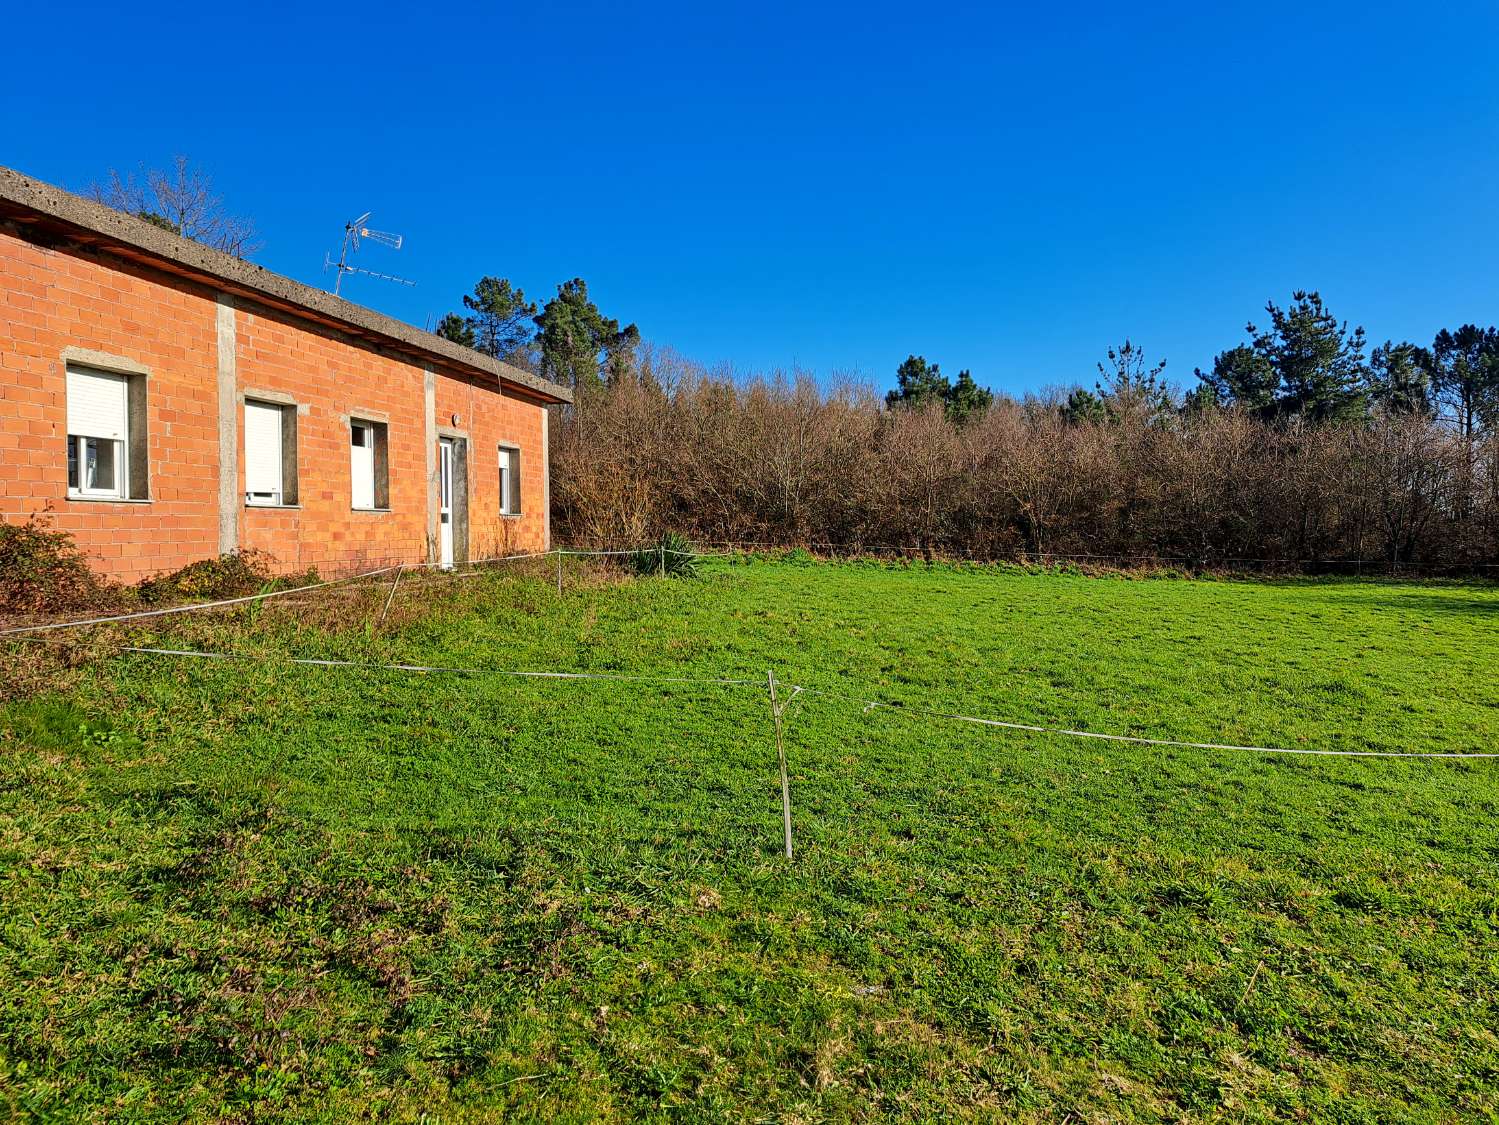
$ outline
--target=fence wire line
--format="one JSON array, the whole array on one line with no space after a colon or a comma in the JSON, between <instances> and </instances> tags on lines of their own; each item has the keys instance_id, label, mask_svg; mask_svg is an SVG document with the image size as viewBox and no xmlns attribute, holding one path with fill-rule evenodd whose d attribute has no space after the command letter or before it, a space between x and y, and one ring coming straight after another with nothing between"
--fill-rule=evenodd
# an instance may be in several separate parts
<instances>
[{"instance_id":1,"label":"fence wire line","mask_svg":"<svg viewBox=\"0 0 1499 1125\"><path fill-rule=\"evenodd\" d=\"M153 610L1 629L0 637L149 618L186 612L219 608L301 593L339 584L344 584L397 571L441 567L441 563L424 562L396 564L356 574L297 587L208 602L198 602ZM564 555L633 555L639 551L598 551L553 549L548 551L518 554L472 561L470 566ZM665 549L664 554L700 556L696 552ZM661 553L661 548L650 547L642 549L649 553ZM467 577L467 572L449 577Z\"/></svg>"},{"instance_id":2,"label":"fence wire line","mask_svg":"<svg viewBox=\"0 0 1499 1125\"><path fill-rule=\"evenodd\" d=\"M865 714L877 708L988 727L1084 739L1173 748L1237 751L1265 754L1343 757L1450 759L1499 759L1499 752L1355 751L1273 747L1186 741L1101 733L979 717L875 699L803 685L787 684L793 691L787 706L803 693L861 705ZM502 676L537 679L758 686L759 679L748 679L468 668L287 657L287 662L299 665L360 670ZM395 565L300 587L205 603L195 603L155 610L0 630L0 636L19 636L82 626L149 618L197 610L219 608L319 589L405 569L430 568L437 563ZM591 550L563 548L478 560L473 565L555 556L614 556L650 553L712 557L698 552L657 547L628 550ZM257 659L237 654L128 646L122 651L151 655L233 661Z\"/></svg>"},{"instance_id":3,"label":"fence wire line","mask_svg":"<svg viewBox=\"0 0 1499 1125\"><path fill-rule=\"evenodd\" d=\"M978 717L789 683L792 693L783 707L787 708L802 694L853 703L862 707L865 714L880 709L995 728L1074 738L1171 748L1248 752L1260 754L1335 757L1441 759L1497 759L1499 752L1362 751L1272 747L1187 741L1102 733ZM307 658L284 658L288 664L339 669L431 673L581 681L613 681L680 685L763 686L758 678L691 677L432 666L400 663L380 664L356 661ZM231 661L256 660L260 658L237 654L130 646L122 651L138 654Z\"/></svg>"},{"instance_id":4,"label":"fence wire line","mask_svg":"<svg viewBox=\"0 0 1499 1125\"><path fill-rule=\"evenodd\" d=\"M1298 567L1315 566L1464 570L1499 569L1499 563L1438 561L1407 561L1360 558L1279 558L1232 556L1151 554L1125 552L1103 553L1036 551L1004 551L994 552L940 545L909 545L842 543L826 541L787 542L743 540L697 540L705 546L733 548L743 552L810 550L848 555L887 552L991 562L1042 561L1051 559L1122 560L1209 565L1248 563ZM700 553L699 557L728 557ZM635 551L616 552L630 555Z\"/></svg>"},{"instance_id":5,"label":"fence wire line","mask_svg":"<svg viewBox=\"0 0 1499 1125\"><path fill-rule=\"evenodd\" d=\"M210 609L259 601L270 598L305 592L389 573L401 568L398 564L341 578L332 579L308 585L204 603L193 603L154 610L37 625L8 628L0 631L0 636L12 636L84 626L156 617L192 611Z\"/></svg>"},{"instance_id":6,"label":"fence wire line","mask_svg":"<svg viewBox=\"0 0 1499 1125\"><path fill-rule=\"evenodd\" d=\"M284 657L281 662L295 665L367 671L387 671L563 680L596 681L612 681L682 685L697 684L728 686L761 686L760 679L644 675L617 673L577 672L436 666L401 663L384 664L352 660ZM227 661L243 661L270 662L258 657L241 654L130 646L120 650L130 653Z\"/></svg>"},{"instance_id":7,"label":"fence wire line","mask_svg":"<svg viewBox=\"0 0 1499 1125\"><path fill-rule=\"evenodd\" d=\"M846 693L808 687L804 689L807 694L840 700L861 706L865 714L880 709L1004 729L1077 738L1162 747L1250 752L1264 754L1340 757L1417 758L1430 759L1499 759L1499 752L1368 751L1270 747L1163 739L1128 735L1111 734L999 720L937 710L904 703L872 699Z\"/></svg>"}]
</instances>

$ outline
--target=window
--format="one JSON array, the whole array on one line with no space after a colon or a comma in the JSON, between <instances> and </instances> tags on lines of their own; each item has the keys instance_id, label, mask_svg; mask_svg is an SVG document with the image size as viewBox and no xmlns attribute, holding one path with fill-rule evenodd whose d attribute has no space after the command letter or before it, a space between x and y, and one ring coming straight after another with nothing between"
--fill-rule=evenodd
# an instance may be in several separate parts
<instances>
[{"instance_id":1,"label":"window","mask_svg":"<svg viewBox=\"0 0 1499 1125\"><path fill-rule=\"evenodd\" d=\"M388 470L388 428L386 423L352 420L350 428L351 499L354 509L385 510L389 508Z\"/></svg>"},{"instance_id":2,"label":"window","mask_svg":"<svg viewBox=\"0 0 1499 1125\"><path fill-rule=\"evenodd\" d=\"M295 503L295 463L288 455L288 446L295 450L294 409L271 403L245 400L245 503L254 506L281 506Z\"/></svg>"},{"instance_id":3,"label":"window","mask_svg":"<svg viewBox=\"0 0 1499 1125\"><path fill-rule=\"evenodd\" d=\"M144 382L137 393L132 394L131 377L69 366L66 373L67 415L68 493L71 497L106 499L145 498L145 465L135 466L139 480L131 482L132 413L144 414ZM140 417L135 427L144 439L144 419Z\"/></svg>"},{"instance_id":4,"label":"window","mask_svg":"<svg viewBox=\"0 0 1499 1125\"><path fill-rule=\"evenodd\" d=\"M500 514L506 516L520 515L521 508L520 449L510 446L501 446L499 450L500 480Z\"/></svg>"}]
</instances>

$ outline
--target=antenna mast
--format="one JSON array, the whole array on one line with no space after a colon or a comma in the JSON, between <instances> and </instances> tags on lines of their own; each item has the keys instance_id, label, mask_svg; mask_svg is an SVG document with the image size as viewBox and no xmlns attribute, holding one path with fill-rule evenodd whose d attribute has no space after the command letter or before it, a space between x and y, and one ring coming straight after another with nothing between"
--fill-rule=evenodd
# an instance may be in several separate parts
<instances>
[{"instance_id":1,"label":"antenna mast","mask_svg":"<svg viewBox=\"0 0 1499 1125\"><path fill-rule=\"evenodd\" d=\"M356 273L414 287L415 281L362 268L349 264L348 258L359 250L361 240L368 240L398 251L404 242L401 235L374 230L365 225L371 214L367 212L346 224L341 253L339 259L335 263L329 254L325 254L325 271L336 268L335 295L340 295L341 283L345 274Z\"/></svg>"}]
</instances>

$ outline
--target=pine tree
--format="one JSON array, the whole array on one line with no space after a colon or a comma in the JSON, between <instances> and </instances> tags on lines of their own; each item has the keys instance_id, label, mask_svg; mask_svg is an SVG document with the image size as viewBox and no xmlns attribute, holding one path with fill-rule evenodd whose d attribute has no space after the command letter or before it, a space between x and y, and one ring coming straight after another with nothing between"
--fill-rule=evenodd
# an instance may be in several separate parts
<instances>
[{"instance_id":1,"label":"pine tree","mask_svg":"<svg viewBox=\"0 0 1499 1125\"><path fill-rule=\"evenodd\" d=\"M1252 323L1245 328L1252 340L1217 356L1211 373L1195 372L1220 402L1235 403L1272 418L1297 418L1316 423L1352 421L1367 416L1370 369L1364 357L1365 336L1362 328L1348 329L1346 322L1340 324L1326 308L1318 292L1296 291L1285 310L1270 302L1265 306L1271 322L1269 330L1261 332Z\"/></svg>"},{"instance_id":2,"label":"pine tree","mask_svg":"<svg viewBox=\"0 0 1499 1125\"><path fill-rule=\"evenodd\" d=\"M1432 416L1434 412L1430 396L1430 376L1432 357L1426 350L1407 342L1398 344L1387 341L1384 345L1375 348L1371 354L1370 394L1374 405L1384 414Z\"/></svg>"},{"instance_id":3,"label":"pine tree","mask_svg":"<svg viewBox=\"0 0 1499 1125\"><path fill-rule=\"evenodd\" d=\"M956 424L961 425L988 410L993 401L993 390L979 386L973 378L970 370L965 369L960 372L956 381L949 389L946 399L947 413L950 419Z\"/></svg>"},{"instance_id":4,"label":"pine tree","mask_svg":"<svg viewBox=\"0 0 1499 1125\"><path fill-rule=\"evenodd\" d=\"M946 404L952 392L950 381L941 374L939 364L929 364L924 357L912 354L897 367L897 388L888 392L886 396L887 407L919 407L935 402Z\"/></svg>"},{"instance_id":5,"label":"pine tree","mask_svg":"<svg viewBox=\"0 0 1499 1125\"><path fill-rule=\"evenodd\" d=\"M1484 329L1468 324L1455 331L1443 330L1437 334L1431 350L1432 364L1431 372L1434 397L1442 413L1455 424L1465 437L1472 437L1481 426L1499 424L1499 328Z\"/></svg>"},{"instance_id":6,"label":"pine tree","mask_svg":"<svg viewBox=\"0 0 1499 1125\"><path fill-rule=\"evenodd\" d=\"M474 347L482 353L503 360L526 348L532 340L537 306L525 300L524 292L507 279L485 276L475 285L473 294L464 296L463 304L470 314L465 318L475 337Z\"/></svg>"},{"instance_id":7,"label":"pine tree","mask_svg":"<svg viewBox=\"0 0 1499 1125\"><path fill-rule=\"evenodd\" d=\"M589 297L586 281L577 278L558 286L557 293L534 319L541 356L541 372L548 378L582 389L602 385L601 364L611 378L617 380L634 371L635 353L640 337L639 329L633 324L621 329L617 320L605 317Z\"/></svg>"},{"instance_id":8,"label":"pine tree","mask_svg":"<svg viewBox=\"0 0 1499 1125\"><path fill-rule=\"evenodd\" d=\"M1070 394L1064 405L1059 408L1062 418L1068 425L1079 426L1105 423L1109 417L1108 410L1103 400L1097 395L1083 387L1076 387Z\"/></svg>"},{"instance_id":9,"label":"pine tree","mask_svg":"<svg viewBox=\"0 0 1499 1125\"><path fill-rule=\"evenodd\" d=\"M1150 420L1170 410L1172 406L1172 392L1163 375L1166 364L1164 359L1149 367L1142 349L1127 338L1119 348L1108 348L1107 363L1097 363L1100 379L1096 384L1097 394L1102 400L1111 418L1118 419L1134 416Z\"/></svg>"},{"instance_id":10,"label":"pine tree","mask_svg":"<svg viewBox=\"0 0 1499 1125\"><path fill-rule=\"evenodd\" d=\"M471 349L475 347L475 334L473 329L465 318L455 313L450 312L444 315L435 330L435 334L455 343Z\"/></svg>"}]
</instances>

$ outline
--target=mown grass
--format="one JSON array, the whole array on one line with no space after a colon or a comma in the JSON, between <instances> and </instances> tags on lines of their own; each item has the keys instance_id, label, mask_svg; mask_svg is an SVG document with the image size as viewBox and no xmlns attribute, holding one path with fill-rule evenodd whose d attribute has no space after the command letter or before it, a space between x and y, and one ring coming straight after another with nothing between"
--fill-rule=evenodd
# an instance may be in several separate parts
<instances>
[{"instance_id":1,"label":"mown grass","mask_svg":"<svg viewBox=\"0 0 1499 1125\"><path fill-rule=\"evenodd\" d=\"M1192 740L1348 749L1493 750L1499 741L1499 590L1485 585L1310 581L1276 584L1083 577L986 568L760 562L705 564L701 577L574 586L560 602L543 577L411 582L385 631L360 626L384 598L373 589L333 612L268 607L214 622L179 619L128 634L256 655L233 665L122 654L83 671L66 696L38 696L0 711L0 1101L10 1114L105 1119L707 1119L1466 1120L1499 1114L1499 763L1284 757L1102 744L955 724L803 693L787 711L797 860L780 858L779 789L764 678L1005 719ZM557 681L303 668L278 661L288 654L446 665L746 677L750 687Z\"/></svg>"}]
</instances>

